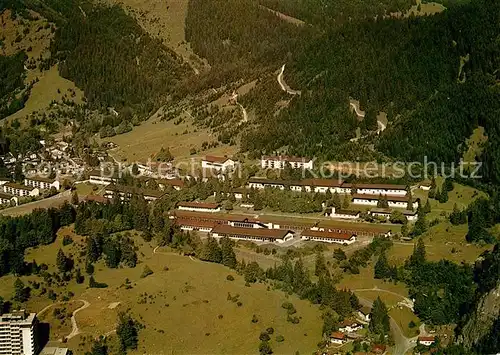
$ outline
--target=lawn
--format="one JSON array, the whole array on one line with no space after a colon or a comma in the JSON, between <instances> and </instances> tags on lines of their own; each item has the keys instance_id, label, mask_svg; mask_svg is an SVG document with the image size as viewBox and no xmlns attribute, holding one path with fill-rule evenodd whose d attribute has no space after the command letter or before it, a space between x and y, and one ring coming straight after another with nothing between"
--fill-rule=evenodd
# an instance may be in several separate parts
<instances>
[{"instance_id":1,"label":"lawn","mask_svg":"<svg viewBox=\"0 0 500 355\"><path fill-rule=\"evenodd\" d=\"M91 305L77 314L76 319L82 334L68 341L68 346L80 354L88 350L89 342L82 337L111 334L116 326L117 312L130 310L131 314L146 327L140 331L138 350L129 354L153 353L158 354L187 353L192 354L213 354L258 353L259 333L268 327L274 328L271 345L275 353L281 354L302 353L311 353L321 339L322 321L318 307L292 296L268 288L267 284L256 284L246 287L243 278L224 266L200 261L162 249L154 255L152 246L135 233L134 237L141 263L134 268L109 269L102 262L96 263L95 280L106 283L110 286L104 289L87 289L87 280L81 285L77 285L73 279L65 289L53 289L61 295L69 291L74 292L73 300L87 300ZM56 251L61 247L67 255L74 254L76 263L80 265L85 261L76 258L83 244L82 238L74 235L69 227L61 230L55 243L27 251L26 260L36 259L38 263L47 263L50 270L55 270ZM27 310L38 311L53 302L37 290L33 290L32 298L27 302ZM298 326L286 321L288 313L280 306L285 300L293 303L301 320ZM12 294L13 276L0 277L0 295L9 298ZM62 239L65 234L73 235L75 242L68 246L62 247ZM145 278L140 278L144 265L148 265L155 273ZM241 305L227 299L228 294L237 295ZM279 344L274 340L277 335L284 335L285 341ZM25 283L37 277L31 276L22 278ZM225 280L228 274L234 275L235 281ZM252 323L253 314L257 316L258 322ZM126 278L130 283L130 288L125 288Z\"/></svg>"},{"instance_id":2,"label":"lawn","mask_svg":"<svg viewBox=\"0 0 500 355\"><path fill-rule=\"evenodd\" d=\"M394 320L402 330L406 337L416 337L419 333L419 329L420 321L418 317L408 308L403 306L398 306L392 308L389 312L389 314ZM410 327L409 324L412 320L415 325L414 327Z\"/></svg>"}]
</instances>

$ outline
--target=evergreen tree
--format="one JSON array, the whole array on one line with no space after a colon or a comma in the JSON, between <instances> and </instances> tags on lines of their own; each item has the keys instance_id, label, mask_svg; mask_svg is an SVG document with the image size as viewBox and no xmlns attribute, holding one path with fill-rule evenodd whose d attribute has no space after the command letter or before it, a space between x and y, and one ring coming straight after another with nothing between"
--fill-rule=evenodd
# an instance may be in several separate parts
<instances>
[{"instance_id":1,"label":"evergreen tree","mask_svg":"<svg viewBox=\"0 0 500 355\"><path fill-rule=\"evenodd\" d=\"M439 202L441 203L445 203L447 202L449 197L448 196L448 190L445 188L443 188L443 189L439 195Z\"/></svg>"},{"instance_id":2,"label":"evergreen tree","mask_svg":"<svg viewBox=\"0 0 500 355\"><path fill-rule=\"evenodd\" d=\"M224 237L223 239L222 237L220 244L221 244L222 260L223 265L224 265L231 268L231 269L235 269L237 264L236 256L234 251L233 249L232 242L228 237Z\"/></svg>"},{"instance_id":3,"label":"evergreen tree","mask_svg":"<svg viewBox=\"0 0 500 355\"><path fill-rule=\"evenodd\" d=\"M347 259L347 257L344 251L340 248L336 248L333 253L333 257L339 261L342 261Z\"/></svg>"},{"instance_id":4,"label":"evergreen tree","mask_svg":"<svg viewBox=\"0 0 500 355\"><path fill-rule=\"evenodd\" d=\"M383 252L379 257L375 265L374 270L374 277L377 279L382 279L389 278L391 275L391 268L388 262L385 252Z\"/></svg>"},{"instance_id":5,"label":"evergreen tree","mask_svg":"<svg viewBox=\"0 0 500 355\"><path fill-rule=\"evenodd\" d=\"M256 192L253 201L254 207L253 207L255 211L259 211L263 209L264 208L264 204L259 192Z\"/></svg>"},{"instance_id":6,"label":"evergreen tree","mask_svg":"<svg viewBox=\"0 0 500 355\"><path fill-rule=\"evenodd\" d=\"M201 260L217 263L221 263L222 261L222 251L217 242L213 237L209 236L204 246L201 254L200 257Z\"/></svg>"},{"instance_id":7,"label":"evergreen tree","mask_svg":"<svg viewBox=\"0 0 500 355\"><path fill-rule=\"evenodd\" d=\"M19 302L23 303L27 301L29 299L30 295L30 290L27 286L26 288L25 285L18 277L14 283L14 293L13 300Z\"/></svg>"},{"instance_id":8,"label":"evergreen tree","mask_svg":"<svg viewBox=\"0 0 500 355\"><path fill-rule=\"evenodd\" d=\"M443 190L445 190L449 192L453 190L454 188L453 182L450 178L446 178L443 183Z\"/></svg>"},{"instance_id":9,"label":"evergreen tree","mask_svg":"<svg viewBox=\"0 0 500 355\"><path fill-rule=\"evenodd\" d=\"M244 272L244 278L246 282L253 283L260 279L264 276L262 270L257 262L253 261L246 266Z\"/></svg>"},{"instance_id":10,"label":"evergreen tree","mask_svg":"<svg viewBox=\"0 0 500 355\"><path fill-rule=\"evenodd\" d=\"M344 197L343 204L342 203L342 208L347 209L349 208L351 201L351 195L350 197L347 193Z\"/></svg>"},{"instance_id":11,"label":"evergreen tree","mask_svg":"<svg viewBox=\"0 0 500 355\"><path fill-rule=\"evenodd\" d=\"M227 211L232 211L233 209L233 203L229 200L227 200L224 205L224 209Z\"/></svg>"},{"instance_id":12,"label":"evergreen tree","mask_svg":"<svg viewBox=\"0 0 500 355\"><path fill-rule=\"evenodd\" d=\"M418 215L417 222L416 220L412 233L413 237L417 237L423 234L427 231L428 227L428 225L426 219L425 214L421 213Z\"/></svg>"},{"instance_id":13,"label":"evergreen tree","mask_svg":"<svg viewBox=\"0 0 500 355\"><path fill-rule=\"evenodd\" d=\"M390 324L388 312L387 308L384 302L379 297L373 302L372 310L370 316L369 330L373 333L380 336L380 339L383 339L385 335L389 334L390 328Z\"/></svg>"},{"instance_id":14,"label":"evergreen tree","mask_svg":"<svg viewBox=\"0 0 500 355\"><path fill-rule=\"evenodd\" d=\"M72 205L77 206L79 203L79 199L77 191L75 191L77 190L73 191L71 199L71 204L74 204Z\"/></svg>"},{"instance_id":15,"label":"evergreen tree","mask_svg":"<svg viewBox=\"0 0 500 355\"><path fill-rule=\"evenodd\" d=\"M332 198L332 207L336 207L334 208L339 209L342 207L342 203L340 197L340 196L337 191L335 191Z\"/></svg>"},{"instance_id":16,"label":"evergreen tree","mask_svg":"<svg viewBox=\"0 0 500 355\"><path fill-rule=\"evenodd\" d=\"M414 267L416 266L420 266L424 264L426 260L426 253L425 244L422 238L418 238L418 239L415 245L414 244L414 249L412 255L411 255L409 260L410 266Z\"/></svg>"},{"instance_id":17,"label":"evergreen tree","mask_svg":"<svg viewBox=\"0 0 500 355\"><path fill-rule=\"evenodd\" d=\"M325 258L322 251L318 250L316 254L315 265L315 275L318 276L323 274L327 272L327 270Z\"/></svg>"},{"instance_id":18,"label":"evergreen tree","mask_svg":"<svg viewBox=\"0 0 500 355\"><path fill-rule=\"evenodd\" d=\"M98 340L93 343L91 350L91 352L86 352L85 355L108 355L108 347L106 344L105 340Z\"/></svg>"},{"instance_id":19,"label":"evergreen tree","mask_svg":"<svg viewBox=\"0 0 500 355\"><path fill-rule=\"evenodd\" d=\"M435 198L437 189L437 185L436 182L435 177L432 177L429 191L428 196L428 198Z\"/></svg>"},{"instance_id":20,"label":"evergreen tree","mask_svg":"<svg viewBox=\"0 0 500 355\"><path fill-rule=\"evenodd\" d=\"M61 249L59 249L57 254L56 261L56 265L59 271L59 272L63 273L67 271L68 271L68 261L64 253Z\"/></svg>"},{"instance_id":21,"label":"evergreen tree","mask_svg":"<svg viewBox=\"0 0 500 355\"><path fill-rule=\"evenodd\" d=\"M430 198L428 198L425 205L424 206L421 210L421 213L423 213L427 214L431 212L431 209Z\"/></svg>"},{"instance_id":22,"label":"evergreen tree","mask_svg":"<svg viewBox=\"0 0 500 355\"><path fill-rule=\"evenodd\" d=\"M440 192L439 188L436 188L435 192L434 197L435 200L440 201L441 197L439 196L441 196L441 192Z\"/></svg>"},{"instance_id":23,"label":"evergreen tree","mask_svg":"<svg viewBox=\"0 0 500 355\"><path fill-rule=\"evenodd\" d=\"M116 331L120 344L120 350L125 353L128 349L137 349L138 341L138 326L135 320L129 315L125 313L120 312L118 316L118 325Z\"/></svg>"}]
</instances>

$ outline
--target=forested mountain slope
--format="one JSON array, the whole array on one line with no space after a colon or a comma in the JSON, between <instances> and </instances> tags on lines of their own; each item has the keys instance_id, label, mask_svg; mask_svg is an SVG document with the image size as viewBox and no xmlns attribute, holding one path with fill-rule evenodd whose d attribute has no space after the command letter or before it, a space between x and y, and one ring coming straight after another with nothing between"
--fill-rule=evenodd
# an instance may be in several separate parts
<instances>
[{"instance_id":1,"label":"forested mountain slope","mask_svg":"<svg viewBox=\"0 0 500 355\"><path fill-rule=\"evenodd\" d=\"M58 62L61 75L65 78L75 82L85 93L90 108L99 109L111 106L119 110L127 108L144 117L152 110L166 100L167 96L174 94L181 83L191 72L176 54L151 37L129 16L119 6L109 7L84 0L71 1L61 0L23 0L5 5L24 17L27 10L35 10L56 24L57 30L50 47L51 57L43 62L41 67L46 70Z\"/></svg>"},{"instance_id":2,"label":"forested mountain slope","mask_svg":"<svg viewBox=\"0 0 500 355\"><path fill-rule=\"evenodd\" d=\"M196 52L222 67L240 68L241 76L249 72L241 69L246 65L271 66L274 71L283 63L287 63L285 75L288 85L303 92L301 96L290 97L284 109L277 109L277 102L267 104L263 92L271 92L270 82L265 86L260 83L262 98L251 103L258 112L253 127L243 134L242 149L256 156L278 150L288 150L290 154L309 155L331 159L372 159L381 153L391 158L406 160L422 160L425 154L431 160L448 163L459 159L466 139L478 125L485 125L487 134L496 130L500 98L497 85L499 64L499 3L491 0L448 2L446 11L432 16L397 18L382 15L398 10L405 11L414 3L405 1L369 2L336 2L332 4L318 1L242 0L228 4L215 0L200 1L191 0L186 27ZM388 115L389 127L378 137L374 136L358 144L349 142L358 126L362 131L373 130L373 126L355 120L349 109L349 97L360 101L361 108L372 116L383 110ZM490 138L485 153L490 179L498 179L500 169L495 164L499 143ZM308 24L301 26L292 25L277 16L269 18L270 11L259 12L263 5L298 18ZM366 154L366 148L372 144L377 151ZM363 151L354 158L353 148Z\"/></svg>"}]
</instances>

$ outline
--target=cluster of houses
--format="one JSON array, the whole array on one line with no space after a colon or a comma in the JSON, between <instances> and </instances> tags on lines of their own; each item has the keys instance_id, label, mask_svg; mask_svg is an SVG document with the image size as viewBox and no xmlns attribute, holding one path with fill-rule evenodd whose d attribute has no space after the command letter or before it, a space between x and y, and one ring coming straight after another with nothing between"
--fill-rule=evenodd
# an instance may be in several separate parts
<instances>
[{"instance_id":1,"label":"cluster of houses","mask_svg":"<svg viewBox=\"0 0 500 355\"><path fill-rule=\"evenodd\" d=\"M56 191L60 189L60 182L54 179L36 176L24 178L24 184L8 181L0 181L0 204L5 205L18 205L20 198L35 197L39 196L43 190L48 190L55 189Z\"/></svg>"}]
</instances>

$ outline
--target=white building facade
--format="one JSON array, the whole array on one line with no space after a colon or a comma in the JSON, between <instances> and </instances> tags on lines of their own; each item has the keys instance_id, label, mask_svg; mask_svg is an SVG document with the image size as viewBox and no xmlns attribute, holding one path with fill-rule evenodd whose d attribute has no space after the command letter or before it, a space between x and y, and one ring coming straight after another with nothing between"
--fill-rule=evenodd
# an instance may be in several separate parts
<instances>
[{"instance_id":1,"label":"white building facade","mask_svg":"<svg viewBox=\"0 0 500 355\"><path fill-rule=\"evenodd\" d=\"M0 316L0 355L34 355L38 352L35 334L38 321L35 313L28 314L24 311L17 311Z\"/></svg>"}]
</instances>

